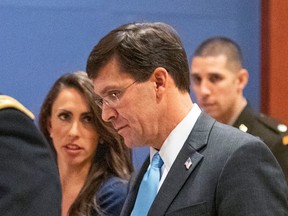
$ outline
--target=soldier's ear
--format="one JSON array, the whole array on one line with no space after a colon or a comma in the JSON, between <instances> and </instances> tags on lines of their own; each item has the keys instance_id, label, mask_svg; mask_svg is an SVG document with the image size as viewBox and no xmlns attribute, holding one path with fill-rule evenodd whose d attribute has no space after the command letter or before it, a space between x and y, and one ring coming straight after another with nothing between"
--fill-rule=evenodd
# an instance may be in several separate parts
<instances>
[{"instance_id":1,"label":"soldier's ear","mask_svg":"<svg viewBox=\"0 0 288 216\"><path fill-rule=\"evenodd\" d=\"M239 71L238 76L238 85L239 89L243 90L246 86L248 82L249 76L249 74L247 70L243 68Z\"/></svg>"}]
</instances>

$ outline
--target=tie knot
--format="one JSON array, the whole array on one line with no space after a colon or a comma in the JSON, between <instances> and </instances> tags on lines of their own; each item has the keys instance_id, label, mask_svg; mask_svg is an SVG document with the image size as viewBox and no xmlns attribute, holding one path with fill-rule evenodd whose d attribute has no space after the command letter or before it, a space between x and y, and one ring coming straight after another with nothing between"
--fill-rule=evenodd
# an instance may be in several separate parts
<instances>
[{"instance_id":1,"label":"tie knot","mask_svg":"<svg viewBox=\"0 0 288 216\"><path fill-rule=\"evenodd\" d=\"M163 161L160 156L158 152L155 154L154 155L152 159L151 166L152 167L157 168L161 168L163 164Z\"/></svg>"}]
</instances>

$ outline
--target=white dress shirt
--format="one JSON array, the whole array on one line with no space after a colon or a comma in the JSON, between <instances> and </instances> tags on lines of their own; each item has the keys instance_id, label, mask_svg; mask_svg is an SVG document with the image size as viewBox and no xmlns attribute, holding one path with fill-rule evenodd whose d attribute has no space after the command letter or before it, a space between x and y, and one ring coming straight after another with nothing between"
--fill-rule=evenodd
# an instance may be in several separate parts
<instances>
[{"instance_id":1,"label":"white dress shirt","mask_svg":"<svg viewBox=\"0 0 288 216\"><path fill-rule=\"evenodd\" d=\"M163 144L159 152L160 155L164 163L161 169L161 174L162 172L161 178L158 189L159 190L175 160L180 151L188 137L198 118L201 112L201 110L198 105L194 103L192 108L185 118L175 127L166 139ZM157 150L151 147L150 150L150 163L152 159Z\"/></svg>"}]
</instances>

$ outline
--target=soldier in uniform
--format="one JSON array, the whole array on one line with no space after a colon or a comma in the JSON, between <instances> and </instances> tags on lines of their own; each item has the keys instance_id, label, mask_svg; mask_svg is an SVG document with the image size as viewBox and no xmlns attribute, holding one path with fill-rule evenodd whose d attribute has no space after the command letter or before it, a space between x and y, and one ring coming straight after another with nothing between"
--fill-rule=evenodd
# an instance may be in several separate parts
<instances>
[{"instance_id":1,"label":"soldier in uniform","mask_svg":"<svg viewBox=\"0 0 288 216\"><path fill-rule=\"evenodd\" d=\"M201 43L196 50L192 59L191 68L191 73L192 87L199 105L210 115L220 122L231 125L238 128L243 131L251 134L257 136L265 142L274 154L282 169L288 183L288 145L287 126L274 119L263 114L255 112L249 104L243 94L243 91L248 81L249 74L247 70L242 67L242 55L239 45L229 38L223 37L212 37Z\"/></svg>"},{"instance_id":2,"label":"soldier in uniform","mask_svg":"<svg viewBox=\"0 0 288 216\"><path fill-rule=\"evenodd\" d=\"M13 216L17 215L26 216L57 216L61 214L61 190L57 166L48 143L47 143L42 135L38 130L33 121L34 115L14 98L0 94L0 214L3 216Z\"/></svg>"}]
</instances>

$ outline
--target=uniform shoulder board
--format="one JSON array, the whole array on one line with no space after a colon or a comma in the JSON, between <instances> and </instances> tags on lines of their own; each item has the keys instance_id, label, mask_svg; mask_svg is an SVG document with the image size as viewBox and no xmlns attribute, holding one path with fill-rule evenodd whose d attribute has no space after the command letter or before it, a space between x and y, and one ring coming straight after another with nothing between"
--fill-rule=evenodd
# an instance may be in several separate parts
<instances>
[{"instance_id":1,"label":"uniform shoulder board","mask_svg":"<svg viewBox=\"0 0 288 216\"><path fill-rule=\"evenodd\" d=\"M281 135L282 137L282 144L284 145L288 145L288 136L287 125L284 124L279 122L279 121L273 118L267 116L261 113L259 116L259 120L268 127L273 130L277 133Z\"/></svg>"},{"instance_id":2,"label":"uniform shoulder board","mask_svg":"<svg viewBox=\"0 0 288 216\"><path fill-rule=\"evenodd\" d=\"M279 122L279 121L273 118L269 117L264 114L260 113L262 114L260 114L258 119L264 124L271 129L280 134L284 134L287 133L287 125L284 124Z\"/></svg>"},{"instance_id":3,"label":"uniform shoulder board","mask_svg":"<svg viewBox=\"0 0 288 216\"><path fill-rule=\"evenodd\" d=\"M20 102L13 98L9 96L5 95L0 95L0 110L7 108L14 108L21 111L31 118L31 119L35 119L35 118L34 114L21 104Z\"/></svg>"}]
</instances>

